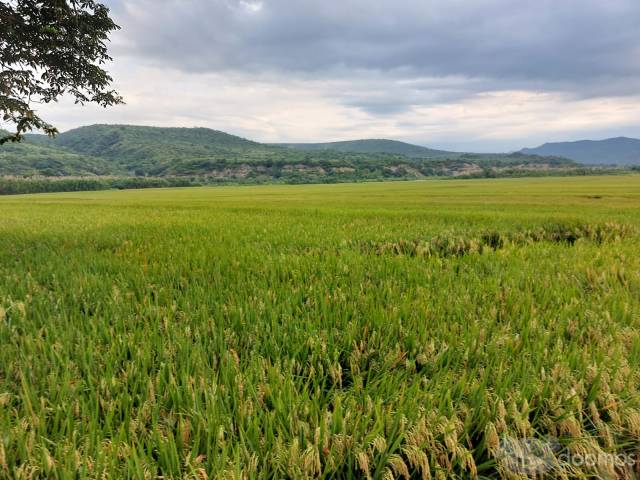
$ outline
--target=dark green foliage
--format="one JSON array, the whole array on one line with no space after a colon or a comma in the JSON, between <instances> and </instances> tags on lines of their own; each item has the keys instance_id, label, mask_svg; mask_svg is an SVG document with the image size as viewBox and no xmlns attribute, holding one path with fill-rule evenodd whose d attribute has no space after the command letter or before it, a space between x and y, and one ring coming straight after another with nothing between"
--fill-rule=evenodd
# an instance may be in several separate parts
<instances>
[{"instance_id":1,"label":"dark green foliage","mask_svg":"<svg viewBox=\"0 0 640 480\"><path fill-rule=\"evenodd\" d=\"M111 59L107 53L108 34L119 28L110 18L108 7L93 0L58 0L52 1L30 0L0 1L0 110L4 121L16 124L16 133L0 136L0 144L9 141L19 141L24 133L38 128L51 136L57 132L55 128L37 115L31 107L32 102L50 103L66 93L72 96L77 103L94 102L105 107L123 102L117 93L109 88L112 79L101 66Z\"/></svg>"},{"instance_id":2,"label":"dark green foliage","mask_svg":"<svg viewBox=\"0 0 640 480\"><path fill-rule=\"evenodd\" d=\"M106 160L101 158L81 154L56 146L27 141L19 143L8 143L0 147L0 175L9 176L31 176L36 175L49 177L70 176L115 175L124 175L126 171ZM0 136L4 133L0 131Z\"/></svg>"},{"instance_id":3,"label":"dark green foliage","mask_svg":"<svg viewBox=\"0 0 640 480\"><path fill-rule=\"evenodd\" d=\"M124 177L97 177L93 178L87 177L72 178L66 177L58 179L52 179L40 177L34 178L0 178L0 195L7 195L56 192L91 191L115 189L132 189L178 187L195 186L201 185L196 179L170 177L164 178Z\"/></svg>"},{"instance_id":4,"label":"dark green foliage","mask_svg":"<svg viewBox=\"0 0 640 480\"><path fill-rule=\"evenodd\" d=\"M75 129L60 135L53 140L38 136L30 136L29 140L64 147L78 153L98 156L121 162L136 160L140 161L151 160L160 163L174 157L208 157L256 148L262 148L262 145L242 138L206 128L162 128L139 126L111 125L93 125Z\"/></svg>"}]
</instances>

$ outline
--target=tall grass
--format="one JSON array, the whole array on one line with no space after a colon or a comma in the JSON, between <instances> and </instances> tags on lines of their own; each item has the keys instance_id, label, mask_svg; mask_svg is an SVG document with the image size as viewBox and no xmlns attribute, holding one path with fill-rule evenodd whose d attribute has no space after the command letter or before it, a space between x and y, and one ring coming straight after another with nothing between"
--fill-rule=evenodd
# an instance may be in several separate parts
<instances>
[{"instance_id":1,"label":"tall grass","mask_svg":"<svg viewBox=\"0 0 640 480\"><path fill-rule=\"evenodd\" d=\"M616 454L636 455L640 444L640 252L640 176L608 178L433 182L292 187L246 187L44 195L0 198L0 478L369 478L374 479L519 478L500 461L501 439L557 437L567 452L597 454L597 465L565 465L553 474L560 478L633 478L635 466L615 467L605 460ZM543 236L533 241L507 241L500 248L460 255L387 255L368 248L411 239L482 238L479 232L499 232L511 240L524 232L549 231L548 225L589 225L605 237L585 235L574 243ZM626 233L605 234L607 222Z\"/></svg>"}]
</instances>

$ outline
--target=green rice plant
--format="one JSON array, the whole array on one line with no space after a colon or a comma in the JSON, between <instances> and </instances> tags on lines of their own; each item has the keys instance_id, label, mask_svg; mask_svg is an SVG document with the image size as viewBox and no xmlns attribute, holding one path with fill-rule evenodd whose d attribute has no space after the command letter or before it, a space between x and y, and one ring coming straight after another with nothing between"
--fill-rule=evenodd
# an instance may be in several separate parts
<instances>
[{"instance_id":1,"label":"green rice plant","mask_svg":"<svg viewBox=\"0 0 640 480\"><path fill-rule=\"evenodd\" d=\"M603 225L580 224L576 225L563 225L559 224L545 225L532 230L509 232L483 231L478 234L457 235L453 234L439 234L428 240L418 240L377 243L369 241L362 243L362 247L365 252L374 252L379 255L386 254L431 257L435 256L448 257L490 252L510 246L521 246L543 241L564 244L573 246L578 240L588 240L599 243L618 241L631 235L634 229L629 226L610 222Z\"/></svg>"},{"instance_id":2,"label":"green rice plant","mask_svg":"<svg viewBox=\"0 0 640 480\"><path fill-rule=\"evenodd\" d=\"M49 194L0 198L0 478L150 478L235 479L308 478L375 479L522 478L544 473L552 478L635 478L640 444L640 207L640 176L434 181L372 184L201 188ZM546 472L513 470L532 438L556 446L553 464L536 456L527 460Z\"/></svg>"}]
</instances>

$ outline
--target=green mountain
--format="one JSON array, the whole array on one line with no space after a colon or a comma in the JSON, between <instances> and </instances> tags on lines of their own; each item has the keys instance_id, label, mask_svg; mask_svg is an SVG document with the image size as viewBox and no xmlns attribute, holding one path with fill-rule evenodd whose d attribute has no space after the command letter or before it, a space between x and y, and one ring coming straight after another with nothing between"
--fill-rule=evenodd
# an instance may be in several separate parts
<instances>
[{"instance_id":1,"label":"green mountain","mask_svg":"<svg viewBox=\"0 0 640 480\"><path fill-rule=\"evenodd\" d=\"M45 135L31 136L28 140L18 143L8 143L0 146L0 176L30 176L37 175L54 177L65 176L84 176L125 175L126 171L106 159L76 152L48 143ZM32 142L31 137L42 137ZM0 131L0 137L5 133Z\"/></svg>"},{"instance_id":2,"label":"green mountain","mask_svg":"<svg viewBox=\"0 0 640 480\"><path fill-rule=\"evenodd\" d=\"M580 163L594 165L608 164L627 165L640 165L640 140L631 138L621 137L597 141L586 140L571 142L547 143L535 148L526 148L520 151L524 154L549 156L550 155L560 156L571 159Z\"/></svg>"},{"instance_id":3,"label":"green mountain","mask_svg":"<svg viewBox=\"0 0 640 480\"><path fill-rule=\"evenodd\" d=\"M383 139L362 139L364 140L345 141L321 143L281 143L275 145L293 149L308 151L316 151L327 150L343 152L364 153L384 153L400 155L417 158L439 158L446 157L451 158L458 155L456 153L432 149L399 141Z\"/></svg>"},{"instance_id":4,"label":"green mountain","mask_svg":"<svg viewBox=\"0 0 640 480\"><path fill-rule=\"evenodd\" d=\"M115 171L123 171L131 174L160 176L162 175L188 173L179 171L183 167L192 165L195 170L206 170L209 161L239 161L248 155L253 158L263 156L267 148L260 144L222 132L204 128L166 128L119 125L92 125L71 130L63 133L52 139L42 135L27 135L27 143L59 148L81 155L101 158L109 161Z\"/></svg>"},{"instance_id":5,"label":"green mountain","mask_svg":"<svg viewBox=\"0 0 640 480\"><path fill-rule=\"evenodd\" d=\"M450 153L387 140L366 140L354 142L341 142L308 148L262 144L214 130L203 128L165 128L119 125L93 125L64 132L53 139L40 135L27 135L24 143L0 145L0 176L38 176L63 178L67 177L106 176L145 179L154 178L177 179L181 182L214 183L236 182L247 183L285 182L290 183L312 183L393 179L413 179L434 176L489 176L544 175L550 172L569 171L575 172L577 165L570 160L515 154L470 154ZM336 149L328 149L326 145L337 145Z\"/></svg>"},{"instance_id":6,"label":"green mountain","mask_svg":"<svg viewBox=\"0 0 640 480\"><path fill-rule=\"evenodd\" d=\"M167 128L119 125L93 125L74 129L59 135L53 140L43 136L30 136L29 140L34 140L39 143L60 146L79 153L113 159L130 158L128 159L164 158L168 156L206 156L226 151L256 147L260 147L260 144L229 134L205 128Z\"/></svg>"}]
</instances>

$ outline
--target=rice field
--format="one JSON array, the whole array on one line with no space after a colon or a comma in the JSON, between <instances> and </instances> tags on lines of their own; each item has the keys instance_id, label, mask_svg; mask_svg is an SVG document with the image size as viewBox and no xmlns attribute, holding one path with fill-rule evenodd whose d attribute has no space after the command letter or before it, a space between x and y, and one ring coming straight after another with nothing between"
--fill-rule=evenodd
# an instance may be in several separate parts
<instances>
[{"instance_id":1,"label":"rice field","mask_svg":"<svg viewBox=\"0 0 640 480\"><path fill-rule=\"evenodd\" d=\"M0 478L335 479L639 478L640 433L640 175L611 177L431 181L340 185L228 187L48 194L0 198Z\"/></svg>"}]
</instances>

